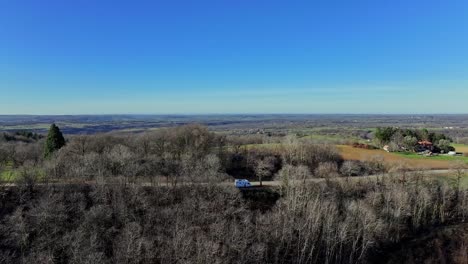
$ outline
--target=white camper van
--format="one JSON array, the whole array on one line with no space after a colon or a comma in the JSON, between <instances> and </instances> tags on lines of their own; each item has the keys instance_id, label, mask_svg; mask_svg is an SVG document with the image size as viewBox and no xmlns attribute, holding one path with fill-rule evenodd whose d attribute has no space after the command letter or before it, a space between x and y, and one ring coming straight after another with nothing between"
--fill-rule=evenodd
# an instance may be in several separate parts
<instances>
[{"instance_id":1,"label":"white camper van","mask_svg":"<svg viewBox=\"0 0 468 264\"><path fill-rule=\"evenodd\" d=\"M235 186L238 188L245 188L250 187L252 186L250 182L248 180L244 179L236 179L235 182Z\"/></svg>"}]
</instances>

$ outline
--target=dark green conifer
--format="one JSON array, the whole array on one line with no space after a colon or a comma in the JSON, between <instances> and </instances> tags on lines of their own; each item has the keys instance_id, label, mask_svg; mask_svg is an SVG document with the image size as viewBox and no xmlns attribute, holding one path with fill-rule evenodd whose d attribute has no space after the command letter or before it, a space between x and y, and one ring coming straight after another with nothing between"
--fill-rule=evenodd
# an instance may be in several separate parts
<instances>
[{"instance_id":1,"label":"dark green conifer","mask_svg":"<svg viewBox=\"0 0 468 264\"><path fill-rule=\"evenodd\" d=\"M65 140L62 133L58 127L54 124L52 124L49 130L47 138L45 144L44 156L46 158L50 157L51 154L56 151L63 147L65 144Z\"/></svg>"}]
</instances>

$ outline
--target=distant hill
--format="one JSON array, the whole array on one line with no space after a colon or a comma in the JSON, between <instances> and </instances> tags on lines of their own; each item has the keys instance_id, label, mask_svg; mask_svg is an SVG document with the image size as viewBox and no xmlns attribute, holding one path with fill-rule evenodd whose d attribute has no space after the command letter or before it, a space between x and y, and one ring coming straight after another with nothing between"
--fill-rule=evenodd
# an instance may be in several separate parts
<instances>
[{"instance_id":1,"label":"distant hill","mask_svg":"<svg viewBox=\"0 0 468 264\"><path fill-rule=\"evenodd\" d=\"M235 133L255 133L263 129L267 129L282 132L287 132L293 129L297 130L315 128L331 129L342 128L371 129L376 127L391 126L437 129L449 128L455 131L468 129L468 115L380 115L348 114L211 114L209 115L0 115L0 131L8 132L22 130L40 133L45 133L51 123L56 123L65 134L87 134L116 131L136 132L164 127L170 127L192 123L198 123L208 126L211 130L228 131Z\"/></svg>"}]
</instances>

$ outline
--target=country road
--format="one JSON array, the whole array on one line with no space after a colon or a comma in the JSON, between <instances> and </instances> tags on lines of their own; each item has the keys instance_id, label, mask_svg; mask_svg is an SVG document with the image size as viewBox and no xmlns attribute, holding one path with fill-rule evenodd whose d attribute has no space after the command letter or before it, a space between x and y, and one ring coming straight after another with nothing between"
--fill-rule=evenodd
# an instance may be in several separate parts
<instances>
[{"instance_id":1,"label":"country road","mask_svg":"<svg viewBox=\"0 0 468 264\"><path fill-rule=\"evenodd\" d=\"M411 177L412 175L421 174L424 176L432 176L443 175L453 173L453 170L445 169L440 170L432 170L412 171L406 172L406 176ZM364 176L342 177L332 178L329 180L340 180L351 179L355 180L362 179L376 179L387 176L392 176L397 174L395 173L383 173L385 174L370 175ZM280 186L282 181L263 181L262 184L264 186ZM327 180L324 178L313 178L305 180L308 182L322 182ZM260 182L251 182L254 188L260 186ZM462 173L468 173L468 169L464 169ZM303 182L303 180L297 180L291 182Z\"/></svg>"},{"instance_id":2,"label":"country road","mask_svg":"<svg viewBox=\"0 0 468 264\"><path fill-rule=\"evenodd\" d=\"M427 177L428 176L446 175L455 172L453 170L445 169L440 170L433 170L411 171L405 173L408 178L417 174ZM398 175L395 173L386 173L382 174L370 175L364 176L342 177L330 178L329 180L335 181L338 180L349 180L372 179L378 179L384 177ZM94 181L87 181L85 182L60 182L38 183L35 185L48 185L61 186L71 184L88 184L92 185L97 183ZM150 187L159 187L172 186L172 183L162 182L155 183L149 182L141 182L135 184L136 185ZM282 182L274 180L272 181L262 181L262 187L274 187L281 186ZM313 182L317 183L326 181L326 178L313 178L305 180L307 182ZM178 182L177 185L191 185L195 184L200 185L205 185L209 183ZM226 186L234 186L234 181L224 181L216 184ZM0 183L0 187L10 187L17 186L17 183ZM252 182L251 180L252 187L249 188L256 188L260 187L260 182L256 181ZM300 183L304 182L304 180L291 180L290 183ZM466 174L468 172L468 168L461 171ZM127 183L130 185L134 185L133 183ZM105 183L108 185L114 183ZM120 184L119 182L114 184ZM242 189L248 189L247 187Z\"/></svg>"}]
</instances>

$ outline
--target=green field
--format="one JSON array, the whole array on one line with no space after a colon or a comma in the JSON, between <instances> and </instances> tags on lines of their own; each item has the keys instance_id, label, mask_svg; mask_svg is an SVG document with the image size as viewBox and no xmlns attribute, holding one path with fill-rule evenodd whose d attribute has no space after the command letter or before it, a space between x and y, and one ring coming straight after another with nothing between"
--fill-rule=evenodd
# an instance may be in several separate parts
<instances>
[{"instance_id":1,"label":"green field","mask_svg":"<svg viewBox=\"0 0 468 264\"><path fill-rule=\"evenodd\" d=\"M10 167L7 167L0 171L0 182L15 182L21 175L21 170L19 169L14 169ZM37 180L41 180L45 178L45 171L41 169L37 168L33 170L35 170L37 174Z\"/></svg>"},{"instance_id":2,"label":"green field","mask_svg":"<svg viewBox=\"0 0 468 264\"><path fill-rule=\"evenodd\" d=\"M356 137L346 137L346 138L341 135L331 135L315 134L312 134L302 137L303 138L309 139L315 141L319 141L324 143L327 142L346 141L360 142L361 141L365 142L365 141Z\"/></svg>"},{"instance_id":3,"label":"green field","mask_svg":"<svg viewBox=\"0 0 468 264\"><path fill-rule=\"evenodd\" d=\"M28 125L22 125L4 126L0 126L0 130L6 131L10 131L27 130L45 130L49 128L51 126L48 124L32 124Z\"/></svg>"},{"instance_id":4,"label":"green field","mask_svg":"<svg viewBox=\"0 0 468 264\"><path fill-rule=\"evenodd\" d=\"M455 161L460 160L466 162L464 163L468 163L468 157L458 156L450 156L446 155L430 156L418 155L417 153L411 152L392 152L395 154L406 158L419 159L442 160L440 161Z\"/></svg>"}]
</instances>

